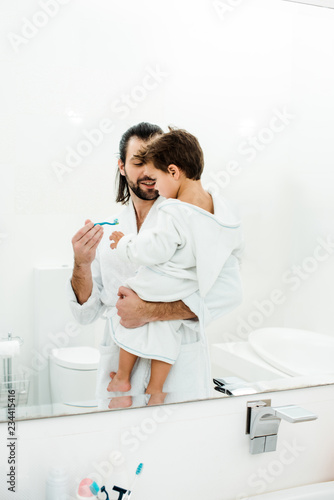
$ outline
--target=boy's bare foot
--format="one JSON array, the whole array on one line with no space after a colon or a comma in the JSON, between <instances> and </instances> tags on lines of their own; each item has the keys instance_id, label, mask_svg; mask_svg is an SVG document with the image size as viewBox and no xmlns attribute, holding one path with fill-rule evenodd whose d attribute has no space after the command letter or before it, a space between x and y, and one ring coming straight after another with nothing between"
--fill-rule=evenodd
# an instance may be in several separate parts
<instances>
[{"instance_id":1,"label":"boy's bare foot","mask_svg":"<svg viewBox=\"0 0 334 500\"><path fill-rule=\"evenodd\" d=\"M111 371L110 376L112 379L110 383L108 385L107 390L110 392L128 392L131 388L131 384L129 380L125 379L121 379L119 378L117 373Z\"/></svg>"},{"instance_id":2,"label":"boy's bare foot","mask_svg":"<svg viewBox=\"0 0 334 500\"><path fill-rule=\"evenodd\" d=\"M132 397L130 396L120 396L122 397L118 397L112 398L108 406L108 408L112 409L117 408L124 408L131 407L132 405Z\"/></svg>"},{"instance_id":3,"label":"boy's bare foot","mask_svg":"<svg viewBox=\"0 0 334 500\"><path fill-rule=\"evenodd\" d=\"M150 382L149 382L145 392L147 394L153 395L158 394L163 394L163 389L162 385L158 385L156 384L154 385Z\"/></svg>"},{"instance_id":4,"label":"boy's bare foot","mask_svg":"<svg viewBox=\"0 0 334 500\"><path fill-rule=\"evenodd\" d=\"M166 396L166 393L162 393L162 392L160 393L152 394L150 397L148 404L148 406L163 404Z\"/></svg>"},{"instance_id":5,"label":"boy's bare foot","mask_svg":"<svg viewBox=\"0 0 334 500\"><path fill-rule=\"evenodd\" d=\"M162 388L160 385L160 387L156 385L154 386L153 384L149 383L145 392L145 393L150 395L150 400L149 398L148 406L154 405L163 404L167 393L162 392Z\"/></svg>"}]
</instances>

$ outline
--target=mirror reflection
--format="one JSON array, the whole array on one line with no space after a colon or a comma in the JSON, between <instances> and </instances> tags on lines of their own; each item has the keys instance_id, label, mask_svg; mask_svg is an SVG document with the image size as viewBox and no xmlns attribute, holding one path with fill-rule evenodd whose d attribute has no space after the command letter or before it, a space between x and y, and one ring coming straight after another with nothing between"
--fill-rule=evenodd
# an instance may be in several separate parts
<instances>
[{"instance_id":1,"label":"mirror reflection","mask_svg":"<svg viewBox=\"0 0 334 500\"><path fill-rule=\"evenodd\" d=\"M158 126L143 122L129 128L123 135L120 144L119 172L117 176L117 201L123 204L122 210L107 223L95 223L88 220L72 239L75 259L70 291L72 312L80 323L90 322L103 313L106 318L106 326L101 348L98 376L99 383L98 394L109 402L108 407L115 407L115 399L109 396L113 393L121 406L133 406L131 393L147 394L147 405L185 400L192 393L192 399L209 397L211 384L210 363L205 327L215 317L221 317L237 307L241 303L242 293L239 265L243 242L240 223L224 199L202 188L201 177L204 167L203 151L195 136L182 129L171 129L165 134ZM104 225L109 227L109 231L102 230ZM106 377L112 377L107 386Z\"/></svg>"},{"instance_id":2,"label":"mirror reflection","mask_svg":"<svg viewBox=\"0 0 334 500\"><path fill-rule=\"evenodd\" d=\"M2 7L5 43L0 63L5 73L1 125L3 129L0 246L2 259L1 302L1 418L6 420L7 390L16 390L16 418L29 418L239 395L332 383L333 339L331 309L333 294L333 175L331 161L333 154L333 67L327 63L333 56L332 10L278 0L255 0L235 6L222 2L170 4L161 26L161 7L149 0L143 5L131 1L123 5L101 0L97 2L59 2L56 14L31 2ZM158 163L165 138L172 137L166 149L171 156ZM186 147L177 147L179 129L187 131ZM309 39L310 29L318 35Z\"/></svg>"}]
</instances>

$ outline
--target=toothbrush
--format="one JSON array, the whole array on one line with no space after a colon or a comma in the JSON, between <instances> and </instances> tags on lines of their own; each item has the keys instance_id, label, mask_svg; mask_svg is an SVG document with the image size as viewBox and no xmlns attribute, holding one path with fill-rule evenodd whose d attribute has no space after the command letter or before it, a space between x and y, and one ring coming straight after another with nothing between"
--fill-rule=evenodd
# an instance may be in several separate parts
<instances>
[{"instance_id":1,"label":"toothbrush","mask_svg":"<svg viewBox=\"0 0 334 500\"><path fill-rule=\"evenodd\" d=\"M142 471L143 467L143 463L140 463L137 468L135 477L131 486L131 489L129 489L123 498L123 500L129 500L132 495L132 491L135 484L138 478L138 477Z\"/></svg>"},{"instance_id":2,"label":"toothbrush","mask_svg":"<svg viewBox=\"0 0 334 500\"><path fill-rule=\"evenodd\" d=\"M100 499L102 498L99 493L100 491L103 492L103 490L106 494L106 500L110 500L109 499L108 493L105 491L105 487L103 486L100 490L100 488L96 482L93 482L89 487L91 492L94 496L95 498Z\"/></svg>"},{"instance_id":3,"label":"toothbrush","mask_svg":"<svg viewBox=\"0 0 334 500\"><path fill-rule=\"evenodd\" d=\"M114 219L114 222L113 223L107 222L103 222L95 223L94 226L99 225L118 225L119 223L118 219Z\"/></svg>"}]
</instances>

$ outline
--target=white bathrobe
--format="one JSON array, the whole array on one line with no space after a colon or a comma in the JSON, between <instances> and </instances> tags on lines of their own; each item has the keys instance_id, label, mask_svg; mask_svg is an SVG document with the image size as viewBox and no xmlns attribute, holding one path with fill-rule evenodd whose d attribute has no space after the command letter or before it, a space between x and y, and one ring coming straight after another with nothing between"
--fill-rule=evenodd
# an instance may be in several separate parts
<instances>
[{"instance_id":1,"label":"white bathrobe","mask_svg":"<svg viewBox=\"0 0 334 500\"><path fill-rule=\"evenodd\" d=\"M135 264L124 265L117 252L110 249L109 235L116 229L126 234L137 233L136 215L131 198L129 204L122 206L120 211L106 220L111 222L118 217L119 225L105 228L104 235L97 250L96 257L92 265L93 289L90 297L82 306L78 303L69 280L68 287L70 307L75 318L81 324L89 324L101 317L106 319L104 336L100 346L101 357L98 369L96 395L101 409L107 408L111 394L106 390L110 379L109 372L118 370L119 346L113 341L109 318L117 315L116 303L118 299L118 289L134 276L139 266ZM207 348L203 348L200 338L199 322L192 320L182 320L179 332L181 339L180 353L170 372L164 386L164 392L168 392L165 402L171 402L209 398L213 392L210 374L210 361ZM182 300L197 316L204 317L204 325L230 312L241 303L242 291L238 259L232 254L222 266L219 276L203 301L198 291L194 292ZM145 392L150 376L150 359L138 358L131 375L131 394L133 398L133 406L145 404ZM152 206L139 232L156 226L159 206L165 199L160 196ZM231 212L226 207L226 222L234 222Z\"/></svg>"},{"instance_id":2,"label":"white bathrobe","mask_svg":"<svg viewBox=\"0 0 334 500\"><path fill-rule=\"evenodd\" d=\"M202 301L215 283L226 260L232 255L237 255L240 251L242 241L239 221L232 221L230 212L226 223L227 205L220 199L214 199L214 215L194 205L174 199L169 199L159 204L156 227L142 231L138 234L125 235L119 242L115 251L126 265L133 264L141 266L135 276L125 281L125 285L133 290L145 301L168 302L182 300L198 290ZM115 315L111 320L113 341L120 347L133 354L146 358L156 359L173 365L179 354L181 345L180 321L156 321L134 329L128 329L119 324L119 316ZM206 348L204 328L200 328L202 346ZM204 318L199 317L200 325L204 323Z\"/></svg>"}]
</instances>

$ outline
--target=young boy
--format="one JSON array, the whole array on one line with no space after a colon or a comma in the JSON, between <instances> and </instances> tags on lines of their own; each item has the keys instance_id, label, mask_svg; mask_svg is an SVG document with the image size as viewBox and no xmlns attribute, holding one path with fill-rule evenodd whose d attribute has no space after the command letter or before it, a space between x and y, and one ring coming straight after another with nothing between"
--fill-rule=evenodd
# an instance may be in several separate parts
<instances>
[{"instance_id":1,"label":"young boy","mask_svg":"<svg viewBox=\"0 0 334 500\"><path fill-rule=\"evenodd\" d=\"M222 200L212 198L211 194L204 190L200 180L204 165L203 152L196 138L184 130L170 130L170 132L158 137L137 155L138 164L144 164L147 176L155 181L155 187L166 200L160 204L157 227L152 230L143 230L137 235L132 234L124 236L121 232L114 231L110 237L113 242L110 246L117 251L124 262L141 264L136 276L128 280L125 285L132 289L144 300L156 302L181 300L197 290L203 299L213 285L227 259L233 254L238 254L242 244L240 224L237 220L227 224L225 218L231 216L229 209ZM151 376L146 392L151 395L149 404L158 404L164 401L163 387L172 365L177 358L181 343L181 339L178 331L181 321L156 321L134 329L126 329L119 324L119 318L114 316L111 321L113 339L120 347L119 368L108 387L109 391L128 392L131 387L130 378L132 370L138 356L151 359ZM202 344L206 346L203 325L203 317L198 319L202 322Z\"/></svg>"}]
</instances>

